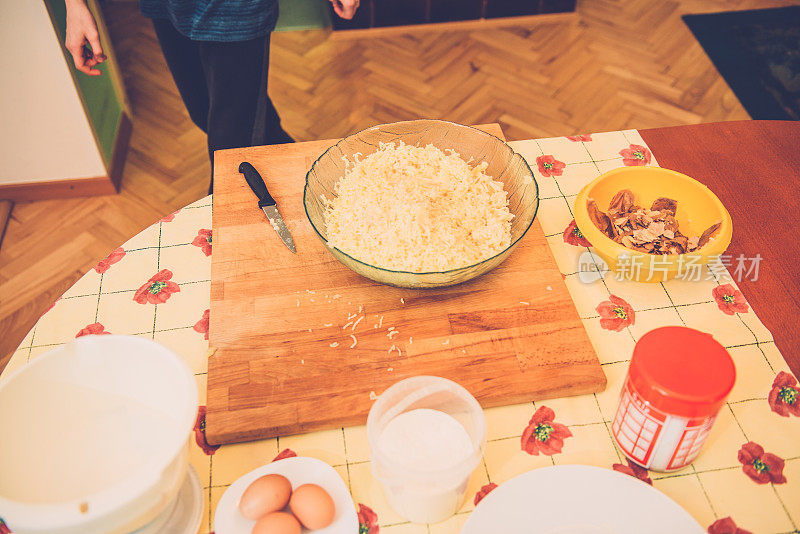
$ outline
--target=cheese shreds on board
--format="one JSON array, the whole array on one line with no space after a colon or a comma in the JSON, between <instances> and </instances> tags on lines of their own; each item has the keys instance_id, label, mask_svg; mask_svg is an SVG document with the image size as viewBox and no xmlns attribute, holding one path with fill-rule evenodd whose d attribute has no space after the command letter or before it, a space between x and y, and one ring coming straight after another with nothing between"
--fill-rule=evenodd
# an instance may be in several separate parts
<instances>
[{"instance_id":1,"label":"cheese shreds on board","mask_svg":"<svg viewBox=\"0 0 800 534\"><path fill-rule=\"evenodd\" d=\"M321 198L326 205L325 216L328 245L377 267L414 272L443 271L472 265L499 253L510 245L512 215L508 208L508 199L502 183L485 174L486 162L471 166L452 150L442 150L432 145L421 147L399 143L381 143L377 152L348 163L344 175L335 186L333 199Z\"/></svg>"}]
</instances>

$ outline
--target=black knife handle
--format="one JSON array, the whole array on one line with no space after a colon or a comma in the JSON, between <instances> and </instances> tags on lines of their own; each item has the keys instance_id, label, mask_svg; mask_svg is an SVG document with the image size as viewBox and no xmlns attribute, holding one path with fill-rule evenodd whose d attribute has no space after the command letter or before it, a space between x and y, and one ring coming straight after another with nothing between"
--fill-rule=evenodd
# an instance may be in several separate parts
<instances>
[{"instance_id":1,"label":"black knife handle","mask_svg":"<svg viewBox=\"0 0 800 534\"><path fill-rule=\"evenodd\" d=\"M272 206L276 205L276 202L270 194L261 176L255 168L248 162L242 162L239 167L239 172L243 174L248 184L251 189L259 199L258 207Z\"/></svg>"}]
</instances>

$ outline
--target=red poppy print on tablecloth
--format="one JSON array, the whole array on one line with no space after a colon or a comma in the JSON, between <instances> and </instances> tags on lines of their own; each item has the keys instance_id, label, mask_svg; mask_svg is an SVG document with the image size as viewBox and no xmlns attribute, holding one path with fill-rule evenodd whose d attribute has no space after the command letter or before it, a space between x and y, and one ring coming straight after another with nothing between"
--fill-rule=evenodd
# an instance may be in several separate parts
<instances>
[{"instance_id":1,"label":"red poppy print on tablecloth","mask_svg":"<svg viewBox=\"0 0 800 534\"><path fill-rule=\"evenodd\" d=\"M743 445L738 454L738 460L743 466L743 471L754 481L759 484L773 483L774 484L783 484L787 482L786 478L783 474L784 464L784 460L774 454L765 452L763 447L752 441Z\"/></svg>"},{"instance_id":2,"label":"red poppy print on tablecloth","mask_svg":"<svg viewBox=\"0 0 800 534\"><path fill-rule=\"evenodd\" d=\"M12 532L6 524L4 520L0 517L0 534L12 534Z\"/></svg>"},{"instance_id":3,"label":"red poppy print on tablecloth","mask_svg":"<svg viewBox=\"0 0 800 534\"><path fill-rule=\"evenodd\" d=\"M158 221L158 222L165 223L172 222L175 218L175 216L182 210L178 209L172 213L168 215L167 215Z\"/></svg>"},{"instance_id":4,"label":"red poppy print on tablecloth","mask_svg":"<svg viewBox=\"0 0 800 534\"><path fill-rule=\"evenodd\" d=\"M200 229L197 235L192 242L192 245L200 247L203 252L207 257L211 255L212 251L212 231L209 229Z\"/></svg>"},{"instance_id":5,"label":"red poppy print on tablecloth","mask_svg":"<svg viewBox=\"0 0 800 534\"><path fill-rule=\"evenodd\" d=\"M104 326L100 323L94 323L89 325L88 325L82 329L76 334L76 338L82 337L88 335L108 335L112 333L105 331Z\"/></svg>"},{"instance_id":6,"label":"red poppy print on tablecloth","mask_svg":"<svg viewBox=\"0 0 800 534\"><path fill-rule=\"evenodd\" d=\"M210 310L206 309L201 319L194 324L193 328L196 332L204 334L204 339L207 340L209 339L209 328Z\"/></svg>"},{"instance_id":7,"label":"red poppy print on tablecloth","mask_svg":"<svg viewBox=\"0 0 800 534\"><path fill-rule=\"evenodd\" d=\"M521 439L521 448L529 454L538 456L540 452L545 455L553 455L561 452L565 439L572 436L571 432L565 425L554 422L555 414L553 410L545 405L537 409L523 433Z\"/></svg>"},{"instance_id":8,"label":"red poppy print on tablecloth","mask_svg":"<svg viewBox=\"0 0 800 534\"><path fill-rule=\"evenodd\" d=\"M565 167L565 163L557 160L551 155L544 155L536 158L536 162L540 173L545 177L556 176L561 176Z\"/></svg>"},{"instance_id":9,"label":"red poppy print on tablecloth","mask_svg":"<svg viewBox=\"0 0 800 534\"><path fill-rule=\"evenodd\" d=\"M474 498L474 505L477 506L480 501L487 495L497 487L497 484L493 483L488 483L480 488L480 489L476 494Z\"/></svg>"},{"instance_id":10,"label":"red poppy print on tablecloth","mask_svg":"<svg viewBox=\"0 0 800 534\"><path fill-rule=\"evenodd\" d=\"M721 311L728 315L733 315L736 313L748 313L749 307L742 293L730 284L725 284L715 287L712 291L712 295L718 306Z\"/></svg>"},{"instance_id":11,"label":"red poppy print on tablecloth","mask_svg":"<svg viewBox=\"0 0 800 534\"><path fill-rule=\"evenodd\" d=\"M570 136L566 136L567 139L574 142L588 142L592 141L592 139L591 134L582 134L580 135Z\"/></svg>"},{"instance_id":12,"label":"red poppy print on tablecloth","mask_svg":"<svg viewBox=\"0 0 800 534\"><path fill-rule=\"evenodd\" d=\"M358 534L378 534L379 532L378 518L376 513L370 508L360 503L358 505L358 511L357 515L359 524L359 529Z\"/></svg>"},{"instance_id":13,"label":"red poppy print on tablecloth","mask_svg":"<svg viewBox=\"0 0 800 534\"><path fill-rule=\"evenodd\" d=\"M708 534L752 534L751 532L738 527L731 517L726 517L716 521L707 528Z\"/></svg>"},{"instance_id":14,"label":"red poppy print on tablecloth","mask_svg":"<svg viewBox=\"0 0 800 534\"><path fill-rule=\"evenodd\" d=\"M652 486L652 479L647 475L649 474L647 469L636 464L626 458L627 465L616 463L612 465L613 470L636 478Z\"/></svg>"},{"instance_id":15,"label":"red poppy print on tablecloth","mask_svg":"<svg viewBox=\"0 0 800 534\"><path fill-rule=\"evenodd\" d=\"M114 264L120 261L124 257L126 253L122 247L119 247L113 251L104 259L99 262L94 268L95 271L100 274L104 273Z\"/></svg>"},{"instance_id":16,"label":"red poppy print on tablecloth","mask_svg":"<svg viewBox=\"0 0 800 534\"><path fill-rule=\"evenodd\" d=\"M213 455L215 451L219 448L219 445L210 445L207 441L205 432L206 424L206 406L202 405L198 408L198 413L194 427L195 439L196 443L203 451L207 455Z\"/></svg>"},{"instance_id":17,"label":"red poppy print on tablecloth","mask_svg":"<svg viewBox=\"0 0 800 534\"><path fill-rule=\"evenodd\" d=\"M61 297L60 297L54 301L43 313L42 315L46 314L54 308L57 302L61 301Z\"/></svg>"},{"instance_id":18,"label":"red poppy print on tablecloth","mask_svg":"<svg viewBox=\"0 0 800 534\"><path fill-rule=\"evenodd\" d=\"M584 237L577 225L574 219L573 219L564 231L562 236L565 243L576 246L585 247L592 247L591 243Z\"/></svg>"},{"instance_id":19,"label":"red poppy print on tablecloth","mask_svg":"<svg viewBox=\"0 0 800 534\"><path fill-rule=\"evenodd\" d=\"M297 455L294 451L288 448L287 448L283 450L271 461L274 462L288 458L296 457Z\"/></svg>"},{"instance_id":20,"label":"red poppy print on tablecloth","mask_svg":"<svg viewBox=\"0 0 800 534\"><path fill-rule=\"evenodd\" d=\"M623 164L626 166L643 166L648 165L651 161L651 154L648 148L640 145L631 144L628 148L622 150L618 153L623 157Z\"/></svg>"},{"instance_id":21,"label":"red poppy print on tablecloth","mask_svg":"<svg viewBox=\"0 0 800 534\"><path fill-rule=\"evenodd\" d=\"M614 295L610 295L609 300L601 302L596 309L600 316L600 324L603 329L610 330L618 332L631 325L635 325L635 313L631 305L621 298Z\"/></svg>"},{"instance_id":22,"label":"red poppy print on tablecloth","mask_svg":"<svg viewBox=\"0 0 800 534\"><path fill-rule=\"evenodd\" d=\"M784 417L788 417L791 415L800 416L800 388L798 388L796 378L789 373L780 371L773 382L771 391L768 396L768 401L772 411Z\"/></svg>"},{"instance_id":23,"label":"red poppy print on tablecloth","mask_svg":"<svg viewBox=\"0 0 800 534\"><path fill-rule=\"evenodd\" d=\"M142 304L150 303L153 304L164 304L170 297L174 293L180 292L180 288L177 283L170 281L174 273L164 268L151 278L136 291L133 298L137 303Z\"/></svg>"}]
</instances>

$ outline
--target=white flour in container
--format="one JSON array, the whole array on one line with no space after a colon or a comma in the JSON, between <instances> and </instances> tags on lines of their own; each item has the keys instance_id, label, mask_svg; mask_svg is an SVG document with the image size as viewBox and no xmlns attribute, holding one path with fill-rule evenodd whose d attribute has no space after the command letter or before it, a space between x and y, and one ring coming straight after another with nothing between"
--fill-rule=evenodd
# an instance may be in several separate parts
<instances>
[{"instance_id":1,"label":"white flour in container","mask_svg":"<svg viewBox=\"0 0 800 534\"><path fill-rule=\"evenodd\" d=\"M408 468L418 475L431 474L424 483L417 477L410 476L407 480L400 480L386 486L389 503L399 513L414 522L423 523L436 522L456 512L462 503L470 472L460 472L456 467L474 453L475 449L467 431L456 419L438 410L426 409L416 409L401 414L390 421L383 430L378 441L378 449L399 466Z\"/></svg>"}]
</instances>

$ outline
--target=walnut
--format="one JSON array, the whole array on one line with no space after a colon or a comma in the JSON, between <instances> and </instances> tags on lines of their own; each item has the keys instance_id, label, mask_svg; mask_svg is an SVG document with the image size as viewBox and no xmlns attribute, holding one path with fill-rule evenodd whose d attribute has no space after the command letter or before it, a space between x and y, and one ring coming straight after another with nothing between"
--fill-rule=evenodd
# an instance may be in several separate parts
<instances>
[{"instance_id":1,"label":"walnut","mask_svg":"<svg viewBox=\"0 0 800 534\"><path fill-rule=\"evenodd\" d=\"M666 210L670 211L674 215L677 209L677 202L672 199L664 197L660 197L654 201L651 207L651 210L656 211L662 211Z\"/></svg>"},{"instance_id":2,"label":"walnut","mask_svg":"<svg viewBox=\"0 0 800 534\"><path fill-rule=\"evenodd\" d=\"M628 213L634 205L634 196L633 192L627 189L625 189L618 192L611 200L609 207L609 212L622 213Z\"/></svg>"},{"instance_id":3,"label":"walnut","mask_svg":"<svg viewBox=\"0 0 800 534\"><path fill-rule=\"evenodd\" d=\"M698 248L703 246L709 242L713 234L718 230L721 225L721 221L717 221L708 228L703 233L700 237L697 246Z\"/></svg>"},{"instance_id":4,"label":"walnut","mask_svg":"<svg viewBox=\"0 0 800 534\"><path fill-rule=\"evenodd\" d=\"M597 206L596 202L592 199L589 199L587 206L589 216L597 227L606 234L613 238L611 221L608 215L601 211Z\"/></svg>"},{"instance_id":5,"label":"walnut","mask_svg":"<svg viewBox=\"0 0 800 534\"><path fill-rule=\"evenodd\" d=\"M627 189L622 189L611 200L608 213L601 211L593 198L588 201L587 208L592 222L607 236L627 248L653 254L682 254L694 251L708 243L721 225L721 221L714 223L700 237L688 237L679 232L679 224L676 218L677 201L666 197L659 197L652 204L650 209L646 209L636 204L634 193Z\"/></svg>"}]
</instances>

